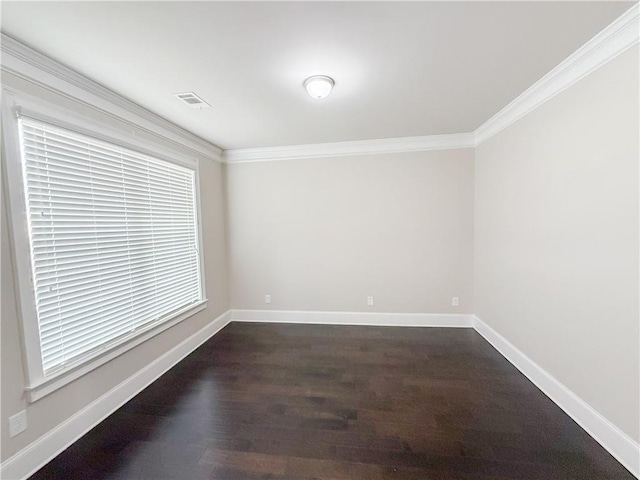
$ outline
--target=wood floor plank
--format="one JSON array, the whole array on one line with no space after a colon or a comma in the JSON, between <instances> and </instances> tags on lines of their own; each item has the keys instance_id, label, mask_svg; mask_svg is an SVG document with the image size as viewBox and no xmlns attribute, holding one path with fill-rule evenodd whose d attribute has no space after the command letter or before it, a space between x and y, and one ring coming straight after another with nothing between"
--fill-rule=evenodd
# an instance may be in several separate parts
<instances>
[{"instance_id":1,"label":"wood floor plank","mask_svg":"<svg viewBox=\"0 0 640 480\"><path fill-rule=\"evenodd\" d=\"M472 329L463 329L232 323L35 474L32 480L169 480L313 480L450 480L558 480L631 480L635 478Z\"/></svg>"},{"instance_id":2,"label":"wood floor plank","mask_svg":"<svg viewBox=\"0 0 640 480\"><path fill-rule=\"evenodd\" d=\"M323 460L295 457L289 457L286 471L287 475L296 478L307 476L321 480L383 480L383 471L379 466L367 464L357 464L332 460Z\"/></svg>"}]
</instances>

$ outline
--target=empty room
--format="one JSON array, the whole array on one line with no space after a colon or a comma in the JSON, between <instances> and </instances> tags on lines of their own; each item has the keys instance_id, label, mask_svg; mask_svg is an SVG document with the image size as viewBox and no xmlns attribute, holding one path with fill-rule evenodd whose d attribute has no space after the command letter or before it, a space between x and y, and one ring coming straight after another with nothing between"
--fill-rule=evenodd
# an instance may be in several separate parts
<instances>
[{"instance_id":1,"label":"empty room","mask_svg":"<svg viewBox=\"0 0 640 480\"><path fill-rule=\"evenodd\" d=\"M8 480L634 480L640 472L640 5L630 1L282 1L1 1L1 166L0 478Z\"/></svg>"}]
</instances>

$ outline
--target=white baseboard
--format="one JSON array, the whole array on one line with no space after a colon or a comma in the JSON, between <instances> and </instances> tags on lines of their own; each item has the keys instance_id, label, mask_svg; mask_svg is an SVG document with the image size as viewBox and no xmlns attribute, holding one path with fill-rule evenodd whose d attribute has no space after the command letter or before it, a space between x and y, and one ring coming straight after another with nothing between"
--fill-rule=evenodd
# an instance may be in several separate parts
<instances>
[{"instance_id":1,"label":"white baseboard","mask_svg":"<svg viewBox=\"0 0 640 480\"><path fill-rule=\"evenodd\" d=\"M637 478L640 474L640 445L605 418L565 386L474 314L474 328L482 336L511 363L567 414Z\"/></svg>"},{"instance_id":2,"label":"white baseboard","mask_svg":"<svg viewBox=\"0 0 640 480\"><path fill-rule=\"evenodd\" d=\"M145 388L229 323L231 316L231 311L229 310L130 377L88 405L61 424L8 459L0 467L0 478L4 480L16 480L26 478L34 473L78 439Z\"/></svg>"},{"instance_id":3,"label":"white baseboard","mask_svg":"<svg viewBox=\"0 0 640 480\"><path fill-rule=\"evenodd\" d=\"M315 311L265 310L231 310L232 321L314 324L351 325L387 326L428 327L454 327L471 328L473 324L473 316L469 314L441 314L407 313L355 312Z\"/></svg>"},{"instance_id":4,"label":"white baseboard","mask_svg":"<svg viewBox=\"0 0 640 480\"><path fill-rule=\"evenodd\" d=\"M0 465L0 478L7 480L17 480L27 478L176 364L232 321L346 325L441 327L473 328L544 393L561 408L635 476L640 475L640 445L615 426L475 315L361 312L286 311L268 310L236 310L228 311L120 384L109 391L58 426Z\"/></svg>"}]
</instances>

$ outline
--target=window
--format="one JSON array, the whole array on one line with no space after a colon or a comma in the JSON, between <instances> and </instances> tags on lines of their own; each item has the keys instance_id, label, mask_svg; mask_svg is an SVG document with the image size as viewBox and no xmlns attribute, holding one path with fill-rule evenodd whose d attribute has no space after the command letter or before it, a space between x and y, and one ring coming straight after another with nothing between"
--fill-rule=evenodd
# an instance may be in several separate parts
<instances>
[{"instance_id":1,"label":"window","mask_svg":"<svg viewBox=\"0 0 640 480\"><path fill-rule=\"evenodd\" d=\"M203 289L200 260L195 167L189 168L41 121L23 116L18 120L24 200L27 220L33 298L38 345L36 384L55 377L203 303Z\"/></svg>"}]
</instances>

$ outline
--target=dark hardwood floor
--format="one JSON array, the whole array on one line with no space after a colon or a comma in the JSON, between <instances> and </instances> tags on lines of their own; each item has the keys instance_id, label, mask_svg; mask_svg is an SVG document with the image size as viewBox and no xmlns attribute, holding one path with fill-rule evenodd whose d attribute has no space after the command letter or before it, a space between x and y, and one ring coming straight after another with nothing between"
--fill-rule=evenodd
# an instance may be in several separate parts
<instances>
[{"instance_id":1,"label":"dark hardwood floor","mask_svg":"<svg viewBox=\"0 0 640 480\"><path fill-rule=\"evenodd\" d=\"M634 479L627 471L472 329L406 328L232 323L38 472L32 479L154 479L212 479L221 480L290 479L294 480L467 479Z\"/></svg>"}]
</instances>

